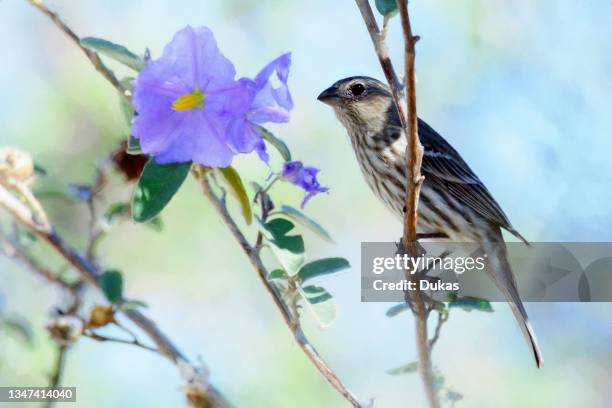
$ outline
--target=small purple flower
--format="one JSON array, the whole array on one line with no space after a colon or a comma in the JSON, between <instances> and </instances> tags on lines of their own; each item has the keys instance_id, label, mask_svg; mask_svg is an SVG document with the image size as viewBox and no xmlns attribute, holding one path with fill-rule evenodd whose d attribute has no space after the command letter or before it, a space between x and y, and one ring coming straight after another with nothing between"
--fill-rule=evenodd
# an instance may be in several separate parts
<instances>
[{"instance_id":1,"label":"small purple flower","mask_svg":"<svg viewBox=\"0 0 612 408\"><path fill-rule=\"evenodd\" d=\"M327 192L329 188L320 185L316 177L319 170L314 167L304 166L302 162L298 161L284 162L281 174L281 178L290 182L300 187L305 190L307 194L301 204L302 209L310 199L317 193Z\"/></svg>"},{"instance_id":2,"label":"small purple flower","mask_svg":"<svg viewBox=\"0 0 612 408\"><path fill-rule=\"evenodd\" d=\"M291 62L291 53L285 53L264 67L254 79L243 78L239 81L248 89L250 102L246 115L231 122L228 130L229 136L235 145L249 152L255 149L262 160L268 162L269 158L259 130L259 126L269 122L278 123L284 123L289 121L289 112L293 107L293 102L287 84L288 75Z\"/></svg>"},{"instance_id":3,"label":"small purple flower","mask_svg":"<svg viewBox=\"0 0 612 408\"><path fill-rule=\"evenodd\" d=\"M213 167L224 167L230 164L234 155L239 152L251 152L255 147L254 143L246 143L235 134L229 136L228 124L237 118L244 117L252 105L250 90L241 82L235 80L235 70L233 65L219 50L213 34L208 28L188 26L176 33L173 39L164 49L162 57L147 64L134 82L133 104L138 114L133 121L133 135L139 139L143 152L153 156L158 163L186 162L191 161Z\"/></svg>"}]
</instances>

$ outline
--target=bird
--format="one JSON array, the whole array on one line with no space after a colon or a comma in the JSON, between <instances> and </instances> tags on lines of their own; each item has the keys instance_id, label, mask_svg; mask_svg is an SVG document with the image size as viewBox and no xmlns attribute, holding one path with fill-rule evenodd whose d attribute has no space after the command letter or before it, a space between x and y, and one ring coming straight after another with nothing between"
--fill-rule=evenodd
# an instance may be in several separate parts
<instances>
[{"instance_id":1,"label":"bird","mask_svg":"<svg viewBox=\"0 0 612 408\"><path fill-rule=\"evenodd\" d=\"M509 262L502 230L506 230L527 244L527 240L513 227L508 218L487 188L456 150L438 133L424 121L418 118L418 135L424 150L421 171L424 178L419 197L417 231L424 236L442 236L456 242L476 242L487 257L489 264L487 272L507 300L531 350L537 367L543 367L543 357L536 336L518 292L515 278ZM403 221L405 210L406 176L407 172L405 157L407 140L388 86L377 79L365 76L354 76L339 80L319 94L318 100L332 107L337 118L346 129L360 168L367 184L377 197L396 215Z\"/></svg>"}]
</instances>

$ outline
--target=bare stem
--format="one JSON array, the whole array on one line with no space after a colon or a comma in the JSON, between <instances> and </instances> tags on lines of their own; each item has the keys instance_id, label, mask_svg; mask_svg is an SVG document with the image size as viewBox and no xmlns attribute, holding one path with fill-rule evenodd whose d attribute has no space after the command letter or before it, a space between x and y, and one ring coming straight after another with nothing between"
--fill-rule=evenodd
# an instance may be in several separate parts
<instances>
[{"instance_id":1,"label":"bare stem","mask_svg":"<svg viewBox=\"0 0 612 408\"><path fill-rule=\"evenodd\" d=\"M405 201L406 210L404 232L404 243L417 241L417 211L419 198L420 188L424 178L421 174L421 168L423 153L423 149L418 136L418 123L416 101L415 56L415 45L418 37L413 36L409 18L407 0L397 0L403 29L405 48L405 62L406 94L407 113L405 129L408 143L406 151L408 180Z\"/></svg>"},{"instance_id":2,"label":"bare stem","mask_svg":"<svg viewBox=\"0 0 612 408\"><path fill-rule=\"evenodd\" d=\"M99 54L85 47L81 44L79 36L62 21L58 14L52 11L40 0L26 0L31 4L52 20L54 24L70 38L82 51L90 61L95 68L119 93L123 97L130 100L130 97L127 91L113 73L101 60Z\"/></svg>"},{"instance_id":3,"label":"bare stem","mask_svg":"<svg viewBox=\"0 0 612 408\"><path fill-rule=\"evenodd\" d=\"M7 190L4 186L0 185L0 207L4 208L13 218L13 219L27 228L34 234L47 243L66 261L73 266L85 282L99 289L98 277L100 273L98 266L88 260L63 240L56 232L51 224L43 224L37 223L30 209ZM134 309L122 311L126 317L147 334L157 347L156 351L176 365L183 363L190 363L187 359L172 342L157 326L154 322L139 311ZM210 383L206 392L211 407L225 408L231 406L225 397Z\"/></svg>"},{"instance_id":4,"label":"bare stem","mask_svg":"<svg viewBox=\"0 0 612 408\"><path fill-rule=\"evenodd\" d=\"M417 228L418 214L417 214L420 189L424 178L421 174L421 168L423 153L423 148L418 137L418 122L416 100L415 60L415 44L418 39L413 35L410 22L408 8L408 0L396 0L399 11L404 39L405 51L405 70L407 114L405 122L405 131L407 140L406 159L407 184L406 188L403 243L413 257L417 255ZM422 294L417 286L417 290L412 290L407 294L411 297L415 319L415 325L417 349L419 360L419 370L426 393L428 404L431 408L436 408L440 406L434 383L427 323L428 314ZM413 281L418 281L417 274L410 274Z\"/></svg>"},{"instance_id":5,"label":"bare stem","mask_svg":"<svg viewBox=\"0 0 612 408\"><path fill-rule=\"evenodd\" d=\"M26 250L6 236L3 231L0 230L0 241L5 249L1 252L8 257L12 258L26 266L33 273L48 282L56 285L71 292L76 291L76 285L72 285L62 279L55 273L39 263L25 251Z\"/></svg>"},{"instance_id":6,"label":"bare stem","mask_svg":"<svg viewBox=\"0 0 612 408\"><path fill-rule=\"evenodd\" d=\"M406 127L406 113L405 102L402 97L403 93L403 86L396 73L389 55L385 39L386 35L386 30L381 31L376 20L368 0L355 0L356 4L359 9L369 33L383 72L390 87L393 100L398 110L401 123L404 128Z\"/></svg>"},{"instance_id":7,"label":"bare stem","mask_svg":"<svg viewBox=\"0 0 612 408\"><path fill-rule=\"evenodd\" d=\"M448 315L449 317L448 311L440 312L439 310L438 315L438 319L436 327L434 332L434 336L429 340L429 348L431 353L431 349L432 350L436 343L439 338L443 324L448 320Z\"/></svg>"},{"instance_id":8,"label":"bare stem","mask_svg":"<svg viewBox=\"0 0 612 408\"><path fill-rule=\"evenodd\" d=\"M420 171L422 161L423 149L418 136L418 122L416 104L415 69L415 44L419 37L413 36L409 18L407 0L396 0L402 24L405 48L405 65L406 99L403 98L403 90L390 59L385 41L386 30L380 31L368 0L355 0L360 11L373 43L377 56L390 87L391 93L407 138L406 159L407 180L405 202L404 231L402 239L403 250L412 256L417 256L418 251L417 218L418 201L423 178ZM440 406L434 385L427 329L428 312L421 292L418 288L418 275L406 270L406 277L417 284L417 290L410 290L406 293L407 299L410 303L415 317L415 326L417 349L419 360L419 370L425 389L429 407L436 408Z\"/></svg>"},{"instance_id":9,"label":"bare stem","mask_svg":"<svg viewBox=\"0 0 612 408\"><path fill-rule=\"evenodd\" d=\"M60 387L65 365L65 363L69 346L65 345L58 345L58 352L50 379L49 387L54 388ZM49 408L55 405L55 401L49 400L45 407Z\"/></svg>"},{"instance_id":10,"label":"bare stem","mask_svg":"<svg viewBox=\"0 0 612 408\"><path fill-rule=\"evenodd\" d=\"M200 168L193 172L194 176L200 183L204 194L215 208L246 255L259 277L264 287L272 298L282 316L285 323L293 335L296 342L324 378L354 407L364 407L347 388L334 372L322 358L303 332L299 319L294 317L290 308L283 300L281 296L267 278L267 271L260 257L257 249L250 244L235 222L224 204L212 190L204 169ZM258 242L262 238L258 236Z\"/></svg>"},{"instance_id":11,"label":"bare stem","mask_svg":"<svg viewBox=\"0 0 612 408\"><path fill-rule=\"evenodd\" d=\"M92 331L87 331L83 335L97 341L104 342L112 342L132 345L158 354L158 350L156 348L148 346L142 343L135 338L129 339L131 340L124 339L105 336L100 335Z\"/></svg>"}]
</instances>

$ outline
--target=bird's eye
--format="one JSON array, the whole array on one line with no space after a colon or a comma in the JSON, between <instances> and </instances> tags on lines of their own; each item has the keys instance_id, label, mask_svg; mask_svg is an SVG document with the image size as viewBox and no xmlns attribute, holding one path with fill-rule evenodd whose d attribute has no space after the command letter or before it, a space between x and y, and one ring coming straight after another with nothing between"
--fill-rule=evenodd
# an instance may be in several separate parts
<instances>
[{"instance_id":1,"label":"bird's eye","mask_svg":"<svg viewBox=\"0 0 612 408\"><path fill-rule=\"evenodd\" d=\"M353 84L350 88L350 93L354 96L361 96L365 91L365 87L364 85L360 83L355 83L357 84Z\"/></svg>"}]
</instances>

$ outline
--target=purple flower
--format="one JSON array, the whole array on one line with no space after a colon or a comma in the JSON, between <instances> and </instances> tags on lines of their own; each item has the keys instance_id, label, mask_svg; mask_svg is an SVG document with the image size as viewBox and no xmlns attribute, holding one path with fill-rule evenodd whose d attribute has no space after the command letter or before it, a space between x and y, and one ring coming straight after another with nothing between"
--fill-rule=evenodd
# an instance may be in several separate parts
<instances>
[{"instance_id":1,"label":"purple flower","mask_svg":"<svg viewBox=\"0 0 612 408\"><path fill-rule=\"evenodd\" d=\"M291 62L291 53L286 53L277 58L262 69L254 79L243 78L239 81L249 90L249 107L246 115L231 122L228 130L229 136L236 146L240 146L245 151L251 151L255 149L263 161L267 162L270 158L265 150L265 145L261 137L259 126L269 122L278 123L284 123L289 121L289 112L293 107L293 102L287 84L288 75Z\"/></svg>"},{"instance_id":2,"label":"purple flower","mask_svg":"<svg viewBox=\"0 0 612 408\"><path fill-rule=\"evenodd\" d=\"M314 167L304 166L302 162L298 161L284 162L281 174L281 178L290 182L300 187L305 190L307 194L301 204L302 209L310 199L317 193L327 192L329 189L321 186L316 178L316 174L320 171Z\"/></svg>"},{"instance_id":3,"label":"purple flower","mask_svg":"<svg viewBox=\"0 0 612 408\"><path fill-rule=\"evenodd\" d=\"M185 162L191 161L212 167L224 167L230 164L234 155L239 152L251 152L256 146L246 137L239 138L238 133L228 133L228 124L238 118L245 117L252 104L250 90L244 83L235 80L235 70L233 65L219 50L213 34L208 28L188 26L176 33L173 39L164 49L162 57L147 64L134 82L133 104L138 114L133 121L133 135L138 138L144 153L154 156L158 163Z\"/></svg>"}]
</instances>

